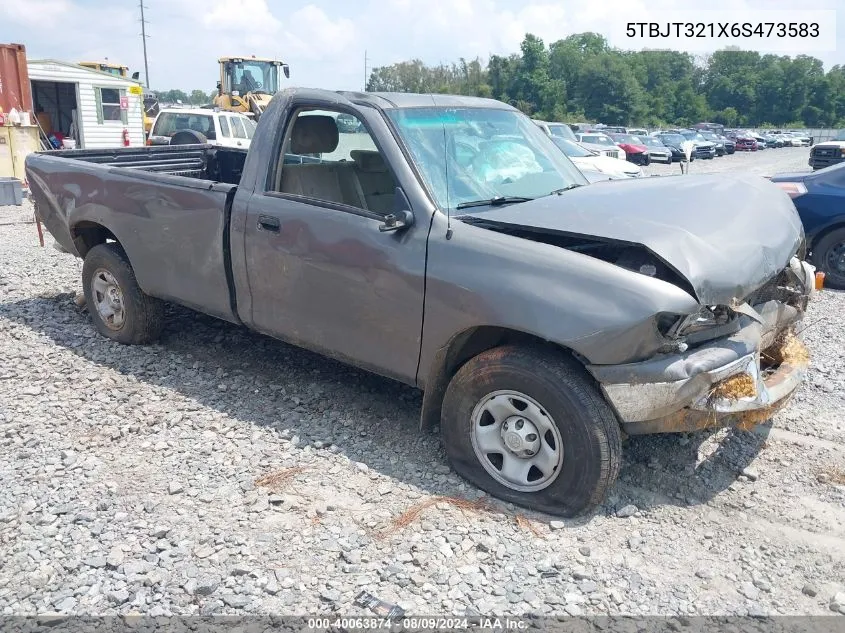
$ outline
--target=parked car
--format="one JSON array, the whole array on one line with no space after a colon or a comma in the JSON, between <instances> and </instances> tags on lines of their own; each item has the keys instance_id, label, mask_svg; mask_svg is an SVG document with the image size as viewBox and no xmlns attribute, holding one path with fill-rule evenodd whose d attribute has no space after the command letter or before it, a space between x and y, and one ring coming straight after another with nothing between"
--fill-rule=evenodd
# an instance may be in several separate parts
<instances>
[{"instance_id":1,"label":"parked car","mask_svg":"<svg viewBox=\"0 0 845 633\"><path fill-rule=\"evenodd\" d=\"M647 130L640 128L626 128L624 133L642 138L643 136L647 136L650 134Z\"/></svg>"},{"instance_id":2,"label":"parked car","mask_svg":"<svg viewBox=\"0 0 845 633\"><path fill-rule=\"evenodd\" d=\"M616 133L611 133L607 135L625 152L626 160L638 165L643 165L647 166L650 162L650 156L647 148L639 138L628 134Z\"/></svg>"},{"instance_id":3,"label":"parked car","mask_svg":"<svg viewBox=\"0 0 845 633\"><path fill-rule=\"evenodd\" d=\"M716 154L716 144L709 141L698 132L694 130L683 129L676 131L687 140L691 141L695 144L694 153L696 158L711 159L715 158Z\"/></svg>"},{"instance_id":4,"label":"parked car","mask_svg":"<svg viewBox=\"0 0 845 633\"><path fill-rule=\"evenodd\" d=\"M706 130L702 130L698 132L701 137L715 146L715 152L716 156L724 156L727 152L724 142L719 137L716 133Z\"/></svg>"},{"instance_id":5,"label":"parked car","mask_svg":"<svg viewBox=\"0 0 845 633\"><path fill-rule=\"evenodd\" d=\"M611 158L619 158L625 161L626 157L625 152L608 136L602 133L592 132L594 133L580 133L576 135L578 143L590 150L604 155Z\"/></svg>"},{"instance_id":6,"label":"parked car","mask_svg":"<svg viewBox=\"0 0 845 633\"><path fill-rule=\"evenodd\" d=\"M687 139L683 136L677 133L665 132L660 132L653 135L656 138L669 149L671 153L672 161L682 162L686 160L686 154L683 145ZM695 151L690 155L690 162L694 161L696 157Z\"/></svg>"},{"instance_id":7,"label":"parked car","mask_svg":"<svg viewBox=\"0 0 845 633\"><path fill-rule=\"evenodd\" d=\"M758 151L758 145L757 140L750 135L741 131L736 133L735 142L737 152L738 151Z\"/></svg>"},{"instance_id":8,"label":"parked car","mask_svg":"<svg viewBox=\"0 0 845 633\"><path fill-rule=\"evenodd\" d=\"M789 131L792 138L798 141L799 145L797 146L812 146L812 141L811 137L801 132L793 131Z\"/></svg>"},{"instance_id":9,"label":"parked car","mask_svg":"<svg viewBox=\"0 0 845 633\"><path fill-rule=\"evenodd\" d=\"M556 122L549 122L538 120L534 120L534 123L544 131L548 136L562 138L573 142L577 142L577 138L571 128L567 124Z\"/></svg>"},{"instance_id":10,"label":"parked car","mask_svg":"<svg viewBox=\"0 0 845 633\"><path fill-rule=\"evenodd\" d=\"M193 150L201 169L195 178L172 175L169 156L185 150L171 146L33 153L25 159L36 215L65 250L82 258L82 289L96 331L119 344L143 344L157 339L165 317L162 301L174 302L423 389L421 424L439 426L446 452L456 472L497 498L569 517L603 502L621 467L622 435L754 424L786 404L807 373L804 365L778 361L783 339L802 318L814 284L812 267L801 261L802 225L790 198L763 177L716 175L640 179L592 185L544 133L519 110L498 101L464 96L362 93L293 88L276 93L262 115L250 150L203 146ZM356 117L366 128L354 148L339 146L336 114L341 111ZM453 139L479 136L475 155L466 144L459 161ZM134 169L120 166L131 155Z\"/></svg>"},{"instance_id":11,"label":"parked car","mask_svg":"<svg viewBox=\"0 0 845 633\"><path fill-rule=\"evenodd\" d=\"M767 147L774 148L782 148L784 145L784 141L779 136L767 133L762 135Z\"/></svg>"},{"instance_id":12,"label":"parked car","mask_svg":"<svg viewBox=\"0 0 845 633\"><path fill-rule=\"evenodd\" d=\"M180 132L192 132L196 134L181 135L176 137L177 141L184 136L189 143L204 142L220 147L248 148L255 134L256 124L251 118L241 113L211 110L202 108L195 109L183 108L167 108L160 110L154 121L147 143L149 145L169 145L174 136ZM195 135L200 133L201 137Z\"/></svg>"},{"instance_id":13,"label":"parked car","mask_svg":"<svg viewBox=\"0 0 845 633\"><path fill-rule=\"evenodd\" d=\"M580 169L581 172L590 184L612 180L627 179L627 177L612 176L608 174L603 173L588 169Z\"/></svg>"},{"instance_id":14,"label":"parked car","mask_svg":"<svg viewBox=\"0 0 845 633\"><path fill-rule=\"evenodd\" d=\"M673 154L672 150L661 142L659 138L647 135L635 137L639 140L646 146L650 157L650 161L671 164L673 159Z\"/></svg>"},{"instance_id":15,"label":"parked car","mask_svg":"<svg viewBox=\"0 0 845 633\"><path fill-rule=\"evenodd\" d=\"M345 113L339 113L336 118L337 125L339 133L357 133L363 130L361 124L354 116Z\"/></svg>"},{"instance_id":16,"label":"parked car","mask_svg":"<svg viewBox=\"0 0 845 633\"><path fill-rule=\"evenodd\" d=\"M609 134L613 133L620 134L626 134L626 128L621 126L610 126L604 125L599 129L604 133ZM598 129L598 126L595 127Z\"/></svg>"},{"instance_id":17,"label":"parked car","mask_svg":"<svg viewBox=\"0 0 845 633\"><path fill-rule=\"evenodd\" d=\"M762 150L767 149L767 145L764 138L755 132L751 132L747 135L755 141L758 150Z\"/></svg>"},{"instance_id":18,"label":"parked car","mask_svg":"<svg viewBox=\"0 0 845 633\"><path fill-rule=\"evenodd\" d=\"M736 150L736 145L734 140L727 137L723 135L716 135L723 144L728 155L734 154Z\"/></svg>"},{"instance_id":19,"label":"parked car","mask_svg":"<svg viewBox=\"0 0 845 633\"><path fill-rule=\"evenodd\" d=\"M579 169L584 171L585 169L607 174L616 178L637 177L642 177L642 168L627 161L596 154L577 143L553 135L552 140Z\"/></svg>"},{"instance_id":20,"label":"parked car","mask_svg":"<svg viewBox=\"0 0 845 633\"><path fill-rule=\"evenodd\" d=\"M771 180L786 191L791 197L801 219L805 233L806 246L813 264L821 271L825 273L825 285L837 289L845 289L845 161L810 173L789 173L773 176Z\"/></svg>"},{"instance_id":21,"label":"parked car","mask_svg":"<svg viewBox=\"0 0 845 633\"><path fill-rule=\"evenodd\" d=\"M818 143L810 150L809 164L811 168L815 170L825 168L845 161L845 129L839 131L834 140Z\"/></svg>"}]
</instances>

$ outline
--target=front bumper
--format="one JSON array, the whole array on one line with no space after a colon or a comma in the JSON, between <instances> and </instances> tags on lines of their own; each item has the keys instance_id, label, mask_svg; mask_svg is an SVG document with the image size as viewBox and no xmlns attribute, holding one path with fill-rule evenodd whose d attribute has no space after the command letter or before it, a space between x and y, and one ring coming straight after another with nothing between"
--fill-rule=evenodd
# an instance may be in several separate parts
<instances>
[{"instance_id":1,"label":"front bumper","mask_svg":"<svg viewBox=\"0 0 845 633\"><path fill-rule=\"evenodd\" d=\"M808 163L811 168L815 170L825 168L845 161L845 156L811 156Z\"/></svg>"},{"instance_id":2,"label":"front bumper","mask_svg":"<svg viewBox=\"0 0 845 633\"><path fill-rule=\"evenodd\" d=\"M701 429L754 424L766 420L785 404L804 379L807 370L806 351L795 336L785 337L804 314L798 308L773 300L754 306L755 316L741 315L741 328L735 334L705 344L683 353L665 355L642 362L613 366L588 365L588 369L599 382L606 398L614 408L626 433L633 434L692 431ZM803 276L806 296L813 292L814 268L807 263L794 261ZM786 340L790 340L791 355L774 350ZM732 384L742 385L741 391L723 389ZM772 354L781 357L777 365L770 361Z\"/></svg>"}]
</instances>

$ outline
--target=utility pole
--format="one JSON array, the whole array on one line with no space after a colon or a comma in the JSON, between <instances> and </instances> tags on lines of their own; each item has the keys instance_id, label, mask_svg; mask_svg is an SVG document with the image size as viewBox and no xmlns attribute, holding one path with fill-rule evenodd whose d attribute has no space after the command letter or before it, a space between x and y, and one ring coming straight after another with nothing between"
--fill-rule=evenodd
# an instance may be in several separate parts
<instances>
[{"instance_id":1,"label":"utility pole","mask_svg":"<svg viewBox=\"0 0 845 633\"><path fill-rule=\"evenodd\" d=\"M148 36L146 35L145 30L146 21L144 17L144 0L140 0L141 23L142 33L142 38L145 73L145 83L148 90L150 86L148 66L147 51L146 40Z\"/></svg>"},{"instance_id":2,"label":"utility pole","mask_svg":"<svg viewBox=\"0 0 845 633\"><path fill-rule=\"evenodd\" d=\"M367 91L368 77L368 60L367 51L365 48L364 59L364 87L363 89L365 93Z\"/></svg>"}]
</instances>

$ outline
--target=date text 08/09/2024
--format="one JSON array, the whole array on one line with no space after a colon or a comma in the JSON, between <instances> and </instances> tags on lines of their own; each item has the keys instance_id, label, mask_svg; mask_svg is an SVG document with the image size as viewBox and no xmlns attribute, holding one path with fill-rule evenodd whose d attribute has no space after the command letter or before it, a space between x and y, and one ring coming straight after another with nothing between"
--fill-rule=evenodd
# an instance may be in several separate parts
<instances>
[{"instance_id":1,"label":"date text 08/09/2024","mask_svg":"<svg viewBox=\"0 0 845 633\"><path fill-rule=\"evenodd\" d=\"M324 617L308 618L307 629L320 631L331 629L340 629L348 631L376 631L380 630L391 631L415 632L423 633L427 631L521 631L528 628L528 623L522 619L510 617L412 617L392 618L365 616L339 617Z\"/></svg>"},{"instance_id":2,"label":"date text 08/09/2024","mask_svg":"<svg viewBox=\"0 0 845 633\"><path fill-rule=\"evenodd\" d=\"M633 38L747 38L818 38L820 34L819 24L815 22L761 22L755 23L741 22L627 22L626 27L626 37Z\"/></svg>"}]
</instances>

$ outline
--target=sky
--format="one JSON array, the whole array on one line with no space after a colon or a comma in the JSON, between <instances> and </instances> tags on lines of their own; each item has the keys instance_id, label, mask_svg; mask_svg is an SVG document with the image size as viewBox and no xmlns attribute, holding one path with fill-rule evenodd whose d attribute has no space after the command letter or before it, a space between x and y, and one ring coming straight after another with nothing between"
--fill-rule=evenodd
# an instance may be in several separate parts
<instances>
[{"instance_id":1,"label":"sky","mask_svg":"<svg viewBox=\"0 0 845 633\"><path fill-rule=\"evenodd\" d=\"M549 43L578 32L591 31L603 34L614 47L640 49L625 38L625 20L662 21L689 14L694 20L696 3L689 0L207 0L145 0L150 88L213 91L218 77L217 59L222 56L277 57L290 65L291 77L285 85L350 90L363 89L366 50L369 68L417 58L431 64L516 52L525 33L533 33ZM29 59L50 58L66 61L110 59L144 75L139 0L10 0L3 3L0 42L25 44ZM822 25L828 35L826 51L800 49L804 43L796 42L797 49L822 59L827 70L834 64L845 64L845 0L708 0L708 17L730 22L742 9L761 16L760 9L788 11L788 19L800 21L804 10L839 9L835 18ZM701 44L691 46L688 40L671 47L702 54Z\"/></svg>"}]
</instances>

